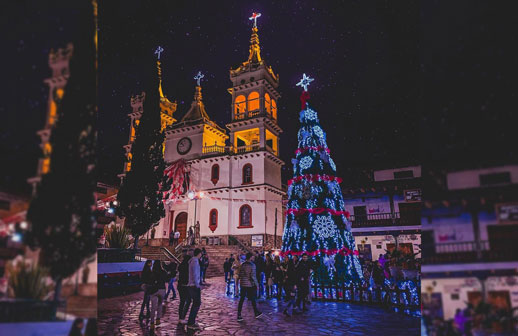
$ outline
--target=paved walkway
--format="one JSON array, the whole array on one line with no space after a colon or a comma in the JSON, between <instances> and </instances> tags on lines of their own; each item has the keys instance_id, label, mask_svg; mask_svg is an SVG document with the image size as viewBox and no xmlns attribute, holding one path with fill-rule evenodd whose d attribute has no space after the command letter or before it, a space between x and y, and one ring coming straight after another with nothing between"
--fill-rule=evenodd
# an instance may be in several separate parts
<instances>
[{"instance_id":1,"label":"paved walkway","mask_svg":"<svg viewBox=\"0 0 518 336\"><path fill-rule=\"evenodd\" d=\"M245 336L254 335L274 336L279 335L295 335L299 336L332 335L403 336L420 335L420 319L386 311L381 308L364 306L339 302L313 302L310 307L310 311L301 315L285 316L281 313L286 303L281 302L280 307L275 299L258 302L258 307L265 314L260 319L254 319L251 305L246 300L243 310L244 322L237 322L237 309L238 299L232 298L225 295L225 284L223 278L210 278L209 286L202 288L202 303L197 320L202 329L196 335L222 336L227 335ZM101 299L98 303L98 321L99 335L119 335L130 336L150 335L148 325L139 323L138 318L143 292L114 298ZM155 332L156 335L188 335L182 327L177 327L178 317L178 299L167 302L161 324Z\"/></svg>"}]
</instances>

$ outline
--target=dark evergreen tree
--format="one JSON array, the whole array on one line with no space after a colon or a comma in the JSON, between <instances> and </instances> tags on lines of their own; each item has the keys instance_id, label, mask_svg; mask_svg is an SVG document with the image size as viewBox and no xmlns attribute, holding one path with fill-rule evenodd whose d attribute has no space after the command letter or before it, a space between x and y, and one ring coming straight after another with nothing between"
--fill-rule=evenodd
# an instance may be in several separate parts
<instances>
[{"instance_id":1,"label":"dark evergreen tree","mask_svg":"<svg viewBox=\"0 0 518 336\"><path fill-rule=\"evenodd\" d=\"M163 154L164 133L161 128L159 84L159 78L153 57L149 57L147 74L145 95L143 107L143 113L136 131L135 138L131 150L131 168L124 178L118 194L119 208L120 213L125 219L125 225L131 232L135 240L134 248L138 248L138 238L145 233L162 218L165 216L161 187L165 165ZM149 54L153 56L153 50L149 49Z\"/></svg>"},{"instance_id":2,"label":"dark evergreen tree","mask_svg":"<svg viewBox=\"0 0 518 336\"><path fill-rule=\"evenodd\" d=\"M62 101L58 111L58 119L50 138L52 148L49 172L43 176L30 205L27 216L30 226L25 238L27 244L31 247L40 249L40 260L49 270L52 278L56 283L54 299L59 301L62 280L72 275L82 265L83 261L96 252L95 219L93 212L95 201L94 193L96 186L95 166L97 95L95 28L94 13L91 1L87 0L80 3L77 35L73 42L74 50L70 62L70 74Z\"/></svg>"},{"instance_id":3,"label":"dark evergreen tree","mask_svg":"<svg viewBox=\"0 0 518 336\"><path fill-rule=\"evenodd\" d=\"M282 251L283 255L299 255L306 253L315 259L317 265L314 275L314 280L320 283L330 284L351 283L359 283L363 277L353 236L348 227L347 215L340 186L341 179L336 176L336 166L330 155L330 151L326 142L326 135L320 126L317 112L311 109L308 104L309 94L304 90L301 99L303 103L299 118L301 125L298 135L298 148L293 163L294 177L288 181L288 197L286 225L284 230Z\"/></svg>"}]
</instances>

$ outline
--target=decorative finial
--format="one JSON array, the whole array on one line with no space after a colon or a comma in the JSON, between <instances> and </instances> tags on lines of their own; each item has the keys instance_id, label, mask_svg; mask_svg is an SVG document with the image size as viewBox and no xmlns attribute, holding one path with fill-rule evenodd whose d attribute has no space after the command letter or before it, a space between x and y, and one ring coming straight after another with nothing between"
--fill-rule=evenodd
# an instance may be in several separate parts
<instances>
[{"instance_id":1,"label":"decorative finial","mask_svg":"<svg viewBox=\"0 0 518 336\"><path fill-rule=\"evenodd\" d=\"M253 26L255 28L257 28L257 17L258 19L261 15L261 13L259 13L253 12L252 16L248 19L254 21Z\"/></svg>"},{"instance_id":2,"label":"decorative finial","mask_svg":"<svg viewBox=\"0 0 518 336\"><path fill-rule=\"evenodd\" d=\"M296 84L296 86L300 86L304 88L304 91L307 91L307 88L314 79L312 78L311 78L304 73L302 78L299 83Z\"/></svg>"},{"instance_id":3,"label":"decorative finial","mask_svg":"<svg viewBox=\"0 0 518 336\"><path fill-rule=\"evenodd\" d=\"M158 46L154 53L154 54L158 55L157 59L160 60L161 53L165 50L160 46Z\"/></svg>"},{"instance_id":4,"label":"decorative finial","mask_svg":"<svg viewBox=\"0 0 518 336\"><path fill-rule=\"evenodd\" d=\"M197 75L193 78L197 81L197 86L200 86L200 82L203 77L204 79L204 75L203 75L200 70Z\"/></svg>"}]
</instances>

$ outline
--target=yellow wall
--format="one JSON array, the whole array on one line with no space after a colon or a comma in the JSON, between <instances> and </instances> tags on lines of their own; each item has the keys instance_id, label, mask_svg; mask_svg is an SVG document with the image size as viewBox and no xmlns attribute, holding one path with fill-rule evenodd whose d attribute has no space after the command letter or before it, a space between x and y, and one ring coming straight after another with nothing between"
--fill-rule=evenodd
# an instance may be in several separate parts
<instances>
[{"instance_id":1,"label":"yellow wall","mask_svg":"<svg viewBox=\"0 0 518 336\"><path fill-rule=\"evenodd\" d=\"M225 137L223 136L218 135L214 132L210 131L208 126L205 126L203 134L203 146L211 146L216 145L221 146L225 146Z\"/></svg>"},{"instance_id":2,"label":"yellow wall","mask_svg":"<svg viewBox=\"0 0 518 336\"><path fill-rule=\"evenodd\" d=\"M272 140L272 143L271 147L273 150L275 155L278 155L277 138L277 136L276 136L268 130L267 129L265 130L266 134L266 141L271 140Z\"/></svg>"},{"instance_id":3,"label":"yellow wall","mask_svg":"<svg viewBox=\"0 0 518 336\"><path fill-rule=\"evenodd\" d=\"M247 130L246 130L234 133L234 144L237 148L237 140L238 138L245 142L245 145L250 145L254 143L259 143L260 139L259 130L259 128L255 128Z\"/></svg>"}]
</instances>

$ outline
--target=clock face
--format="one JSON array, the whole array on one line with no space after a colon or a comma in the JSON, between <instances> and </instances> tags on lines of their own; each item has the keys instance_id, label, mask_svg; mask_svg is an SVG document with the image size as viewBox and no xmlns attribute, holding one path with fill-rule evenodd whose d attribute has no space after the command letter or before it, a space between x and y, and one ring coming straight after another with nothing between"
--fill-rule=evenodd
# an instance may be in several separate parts
<instances>
[{"instance_id":1,"label":"clock face","mask_svg":"<svg viewBox=\"0 0 518 336\"><path fill-rule=\"evenodd\" d=\"M191 140L189 138L185 137L179 141L177 145L177 149L178 153L182 155L186 154L190 151L192 144Z\"/></svg>"}]
</instances>

